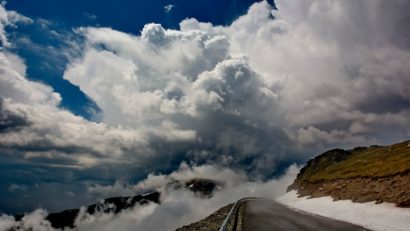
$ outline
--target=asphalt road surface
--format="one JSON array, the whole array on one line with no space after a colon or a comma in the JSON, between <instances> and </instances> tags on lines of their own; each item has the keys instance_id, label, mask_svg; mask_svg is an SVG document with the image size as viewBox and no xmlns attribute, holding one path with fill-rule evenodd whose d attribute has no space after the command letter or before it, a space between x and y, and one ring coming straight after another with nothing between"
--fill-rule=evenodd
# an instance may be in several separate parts
<instances>
[{"instance_id":1,"label":"asphalt road surface","mask_svg":"<svg viewBox=\"0 0 410 231\"><path fill-rule=\"evenodd\" d=\"M246 231L311 231L362 231L368 229L345 222L335 220L316 215L294 210L276 202L269 200L259 199L261 200L250 200L245 202L245 208L243 218L243 230Z\"/></svg>"}]
</instances>

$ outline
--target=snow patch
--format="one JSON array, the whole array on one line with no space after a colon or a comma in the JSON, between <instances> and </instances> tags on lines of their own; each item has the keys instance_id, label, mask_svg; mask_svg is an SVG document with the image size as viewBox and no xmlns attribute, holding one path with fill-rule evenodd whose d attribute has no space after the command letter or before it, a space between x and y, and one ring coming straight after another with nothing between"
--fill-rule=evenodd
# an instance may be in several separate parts
<instances>
[{"instance_id":1,"label":"snow patch","mask_svg":"<svg viewBox=\"0 0 410 231\"><path fill-rule=\"evenodd\" d=\"M335 219L344 221L363 226L363 227L377 231L408 231L410 226L410 209L406 208L398 208L393 204L389 203L375 204L375 202L361 203L355 203L349 200L345 200L333 201L332 197L310 198L304 197L298 198L296 191L291 191L276 199L278 202L291 207L308 212Z\"/></svg>"}]
</instances>

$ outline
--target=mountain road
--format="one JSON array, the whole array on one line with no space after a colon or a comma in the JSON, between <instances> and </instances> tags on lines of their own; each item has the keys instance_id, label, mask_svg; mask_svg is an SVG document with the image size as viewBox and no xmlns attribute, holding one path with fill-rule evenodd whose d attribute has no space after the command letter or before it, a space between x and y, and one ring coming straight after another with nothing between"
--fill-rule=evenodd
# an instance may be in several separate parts
<instances>
[{"instance_id":1,"label":"mountain road","mask_svg":"<svg viewBox=\"0 0 410 231\"><path fill-rule=\"evenodd\" d=\"M247 231L290 231L288 230L297 231L364 231L369 230L353 224L324 217L293 209L272 200L266 199L254 198L252 199L245 199L240 202L243 207L241 216L241 224L235 224L236 230ZM232 218L239 215L231 214ZM239 209L236 209L234 213L238 213ZM222 227L220 230L229 230ZM231 218L228 217L227 220Z\"/></svg>"}]
</instances>

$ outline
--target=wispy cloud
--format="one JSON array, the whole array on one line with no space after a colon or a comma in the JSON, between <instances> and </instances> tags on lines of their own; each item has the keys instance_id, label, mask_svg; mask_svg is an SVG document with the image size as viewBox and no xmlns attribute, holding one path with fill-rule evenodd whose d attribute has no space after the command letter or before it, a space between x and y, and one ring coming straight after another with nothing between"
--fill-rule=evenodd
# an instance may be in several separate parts
<instances>
[{"instance_id":1,"label":"wispy cloud","mask_svg":"<svg viewBox=\"0 0 410 231\"><path fill-rule=\"evenodd\" d=\"M25 185L15 184L11 184L8 188L8 190L13 192L14 191L25 191L29 188Z\"/></svg>"},{"instance_id":2,"label":"wispy cloud","mask_svg":"<svg viewBox=\"0 0 410 231\"><path fill-rule=\"evenodd\" d=\"M175 6L176 5L170 4L165 6L164 7L164 12L167 13L171 12Z\"/></svg>"},{"instance_id":3,"label":"wispy cloud","mask_svg":"<svg viewBox=\"0 0 410 231\"><path fill-rule=\"evenodd\" d=\"M168 175L150 175L144 180L135 185L123 185L126 187L119 187L119 185L112 185L113 192L118 193L138 190L153 189L161 191L161 204L138 205L133 208L124 211L117 215L99 213L91 215L84 212L80 214L76 220L76 228L73 230L113 230L113 229L125 231L130 230L142 230L146 231L157 230L172 230L207 216L221 207L236 200L246 196L259 196L273 199L280 195L283 195L287 187L295 177L298 169L296 166L291 166L285 174L277 179L264 182L252 182L242 173L235 172L230 169L206 165L195 167L190 167L183 163L180 169ZM198 197L192 192L184 188L175 188L166 186L176 179L189 179L197 177L215 179L226 183L224 187L219 191L215 191L213 197L209 198L202 198ZM32 213L25 216L22 220L17 222L11 217L4 216L0 217L0 227L23 227L27 229L31 228L35 230L53 230L45 219L47 213L43 210L37 210ZM93 187L94 193L99 190L104 194L108 192L109 185L104 187Z\"/></svg>"},{"instance_id":4,"label":"wispy cloud","mask_svg":"<svg viewBox=\"0 0 410 231\"><path fill-rule=\"evenodd\" d=\"M99 18L97 16L91 13L87 12L83 12L83 16L90 20L91 21L95 21Z\"/></svg>"}]
</instances>

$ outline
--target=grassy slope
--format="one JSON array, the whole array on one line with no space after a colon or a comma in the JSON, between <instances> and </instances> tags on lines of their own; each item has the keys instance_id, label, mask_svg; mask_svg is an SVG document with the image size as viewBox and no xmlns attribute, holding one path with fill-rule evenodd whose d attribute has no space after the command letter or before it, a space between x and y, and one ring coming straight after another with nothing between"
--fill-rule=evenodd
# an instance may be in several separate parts
<instances>
[{"instance_id":1,"label":"grassy slope","mask_svg":"<svg viewBox=\"0 0 410 231\"><path fill-rule=\"evenodd\" d=\"M348 151L344 154L345 158L334 163L328 164L326 163L329 158L323 158L316 163L317 168L315 170L306 172L303 177L305 181L314 182L328 180L343 179L357 177L381 177L399 174L410 171L410 141L403 142L389 146L380 147L360 148Z\"/></svg>"}]
</instances>

